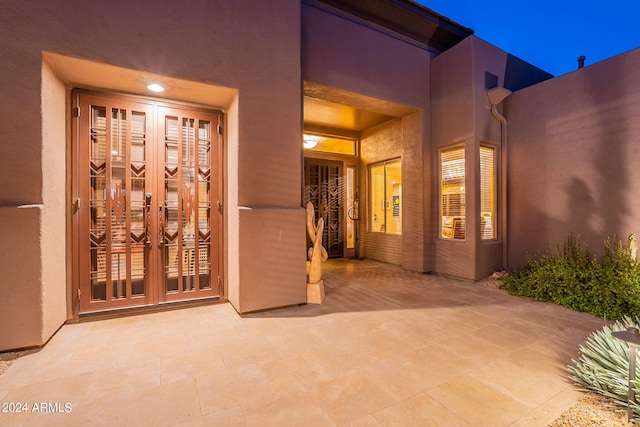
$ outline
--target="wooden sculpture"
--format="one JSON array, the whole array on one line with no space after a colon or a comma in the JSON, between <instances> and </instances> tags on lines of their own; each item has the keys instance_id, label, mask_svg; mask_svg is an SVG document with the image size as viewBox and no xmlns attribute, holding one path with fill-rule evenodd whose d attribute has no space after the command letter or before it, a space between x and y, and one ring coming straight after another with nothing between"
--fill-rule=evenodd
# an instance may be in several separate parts
<instances>
[{"instance_id":1,"label":"wooden sculpture","mask_svg":"<svg viewBox=\"0 0 640 427\"><path fill-rule=\"evenodd\" d=\"M628 239L627 246L627 250L629 255L631 259L636 260L637 260L638 246L638 240L635 234L634 233L630 234L630 235Z\"/></svg>"},{"instance_id":2,"label":"wooden sculpture","mask_svg":"<svg viewBox=\"0 0 640 427\"><path fill-rule=\"evenodd\" d=\"M322 278L322 262L328 260L328 254L326 250L322 245L322 241L324 225L324 221L321 217L316 224L314 224L315 212L313 204L309 202L306 207L306 219L307 231L313 245L308 250L308 255L310 262L310 266L307 287L307 303L320 304L323 300L325 295L324 290L324 284Z\"/></svg>"}]
</instances>

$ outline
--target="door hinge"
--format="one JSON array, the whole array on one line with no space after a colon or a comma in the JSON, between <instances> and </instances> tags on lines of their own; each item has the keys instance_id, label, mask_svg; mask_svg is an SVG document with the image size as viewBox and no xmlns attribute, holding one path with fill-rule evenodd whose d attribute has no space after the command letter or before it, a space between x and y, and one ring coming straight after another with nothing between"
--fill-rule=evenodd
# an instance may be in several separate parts
<instances>
[{"instance_id":1,"label":"door hinge","mask_svg":"<svg viewBox=\"0 0 640 427\"><path fill-rule=\"evenodd\" d=\"M223 205L221 201L219 199L217 202L217 208L220 213L224 212L223 211Z\"/></svg>"},{"instance_id":2,"label":"door hinge","mask_svg":"<svg viewBox=\"0 0 640 427\"><path fill-rule=\"evenodd\" d=\"M81 199L77 198L72 202L72 211L73 213L77 213L80 207L80 200Z\"/></svg>"},{"instance_id":3,"label":"door hinge","mask_svg":"<svg viewBox=\"0 0 640 427\"><path fill-rule=\"evenodd\" d=\"M222 125L217 125L217 132L219 135L223 135L223 129Z\"/></svg>"},{"instance_id":4,"label":"door hinge","mask_svg":"<svg viewBox=\"0 0 640 427\"><path fill-rule=\"evenodd\" d=\"M222 281L221 276L218 276L218 288L220 289L222 285Z\"/></svg>"},{"instance_id":5,"label":"door hinge","mask_svg":"<svg viewBox=\"0 0 640 427\"><path fill-rule=\"evenodd\" d=\"M75 118L80 117L80 107L73 107L72 110L72 117Z\"/></svg>"}]
</instances>

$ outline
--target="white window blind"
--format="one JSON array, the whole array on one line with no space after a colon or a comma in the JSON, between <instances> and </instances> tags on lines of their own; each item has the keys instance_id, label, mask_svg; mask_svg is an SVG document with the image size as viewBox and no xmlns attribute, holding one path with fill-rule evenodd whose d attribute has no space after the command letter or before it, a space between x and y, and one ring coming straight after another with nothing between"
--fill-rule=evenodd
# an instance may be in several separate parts
<instances>
[{"instance_id":1,"label":"white window blind","mask_svg":"<svg viewBox=\"0 0 640 427\"><path fill-rule=\"evenodd\" d=\"M440 156L440 161L441 177L440 182L441 192L441 237L447 239L465 239L466 235L465 217L466 213L465 186L465 162L464 147L450 149L441 151Z\"/></svg>"},{"instance_id":2,"label":"white window blind","mask_svg":"<svg viewBox=\"0 0 640 427\"><path fill-rule=\"evenodd\" d=\"M496 238L496 201L495 196L496 192L495 173L495 151L494 147L480 146L480 204L481 208L480 217L480 229L481 239L486 240L491 240Z\"/></svg>"}]
</instances>

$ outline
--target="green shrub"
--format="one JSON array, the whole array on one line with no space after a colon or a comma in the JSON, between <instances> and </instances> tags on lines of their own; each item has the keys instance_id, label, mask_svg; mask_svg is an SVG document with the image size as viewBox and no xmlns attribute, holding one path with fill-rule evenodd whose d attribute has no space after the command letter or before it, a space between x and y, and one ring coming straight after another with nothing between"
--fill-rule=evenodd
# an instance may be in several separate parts
<instances>
[{"instance_id":1,"label":"green shrub","mask_svg":"<svg viewBox=\"0 0 640 427\"><path fill-rule=\"evenodd\" d=\"M629 366L629 343L613 337L612 332L625 330L629 327L637 327L638 319L634 321L629 317L625 317L622 321L618 321L591 334L580 348L580 354L577 360L572 360L575 366L569 366L569 377L582 387L608 397L621 406L627 407ZM640 382L637 377L634 383L636 399L631 404L636 416L640 415ZM636 366L640 366L640 358L636 358Z\"/></svg>"},{"instance_id":2,"label":"green shrub","mask_svg":"<svg viewBox=\"0 0 640 427\"><path fill-rule=\"evenodd\" d=\"M608 319L620 319L626 316L640 316L640 264L634 259L630 258L623 243L614 238L607 239L604 244L604 255L601 262L589 252L588 245L584 245L570 233L562 246L558 246L554 255L548 249L546 254L539 255L537 261L529 257L524 266L504 278L501 287L512 294L531 298L535 300L554 302L576 311L587 312Z\"/></svg>"}]
</instances>

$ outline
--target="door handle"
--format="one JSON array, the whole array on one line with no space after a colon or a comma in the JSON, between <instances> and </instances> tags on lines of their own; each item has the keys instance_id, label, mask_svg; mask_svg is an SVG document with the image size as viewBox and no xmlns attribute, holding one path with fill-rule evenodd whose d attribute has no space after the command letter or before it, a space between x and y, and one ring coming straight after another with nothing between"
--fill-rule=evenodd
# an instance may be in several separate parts
<instances>
[{"instance_id":1,"label":"door handle","mask_svg":"<svg viewBox=\"0 0 640 427\"><path fill-rule=\"evenodd\" d=\"M151 216L151 205L152 193L145 193L145 230L146 242L145 242L147 246L151 246L151 234L150 230Z\"/></svg>"}]
</instances>

